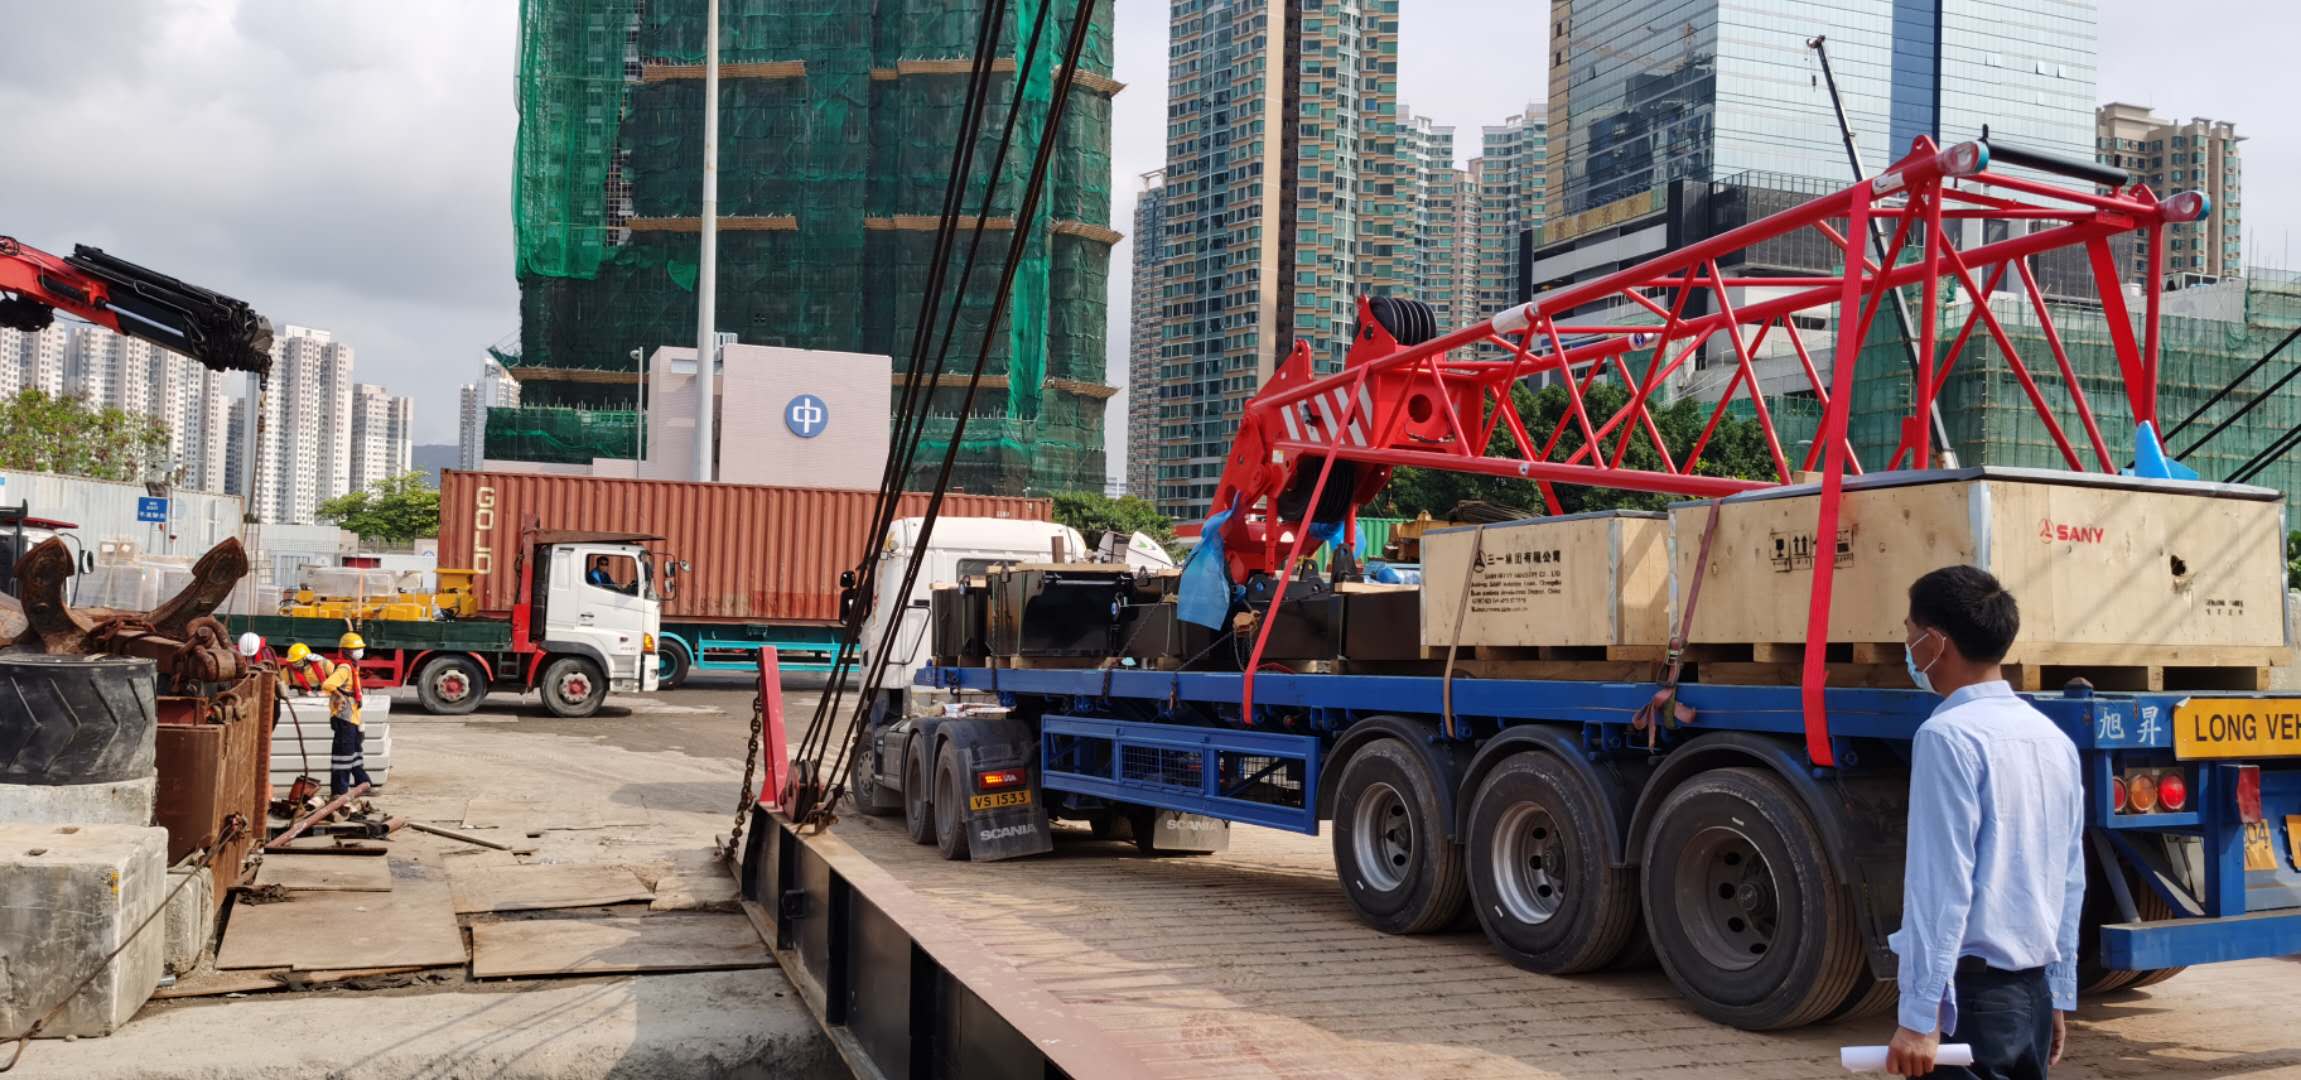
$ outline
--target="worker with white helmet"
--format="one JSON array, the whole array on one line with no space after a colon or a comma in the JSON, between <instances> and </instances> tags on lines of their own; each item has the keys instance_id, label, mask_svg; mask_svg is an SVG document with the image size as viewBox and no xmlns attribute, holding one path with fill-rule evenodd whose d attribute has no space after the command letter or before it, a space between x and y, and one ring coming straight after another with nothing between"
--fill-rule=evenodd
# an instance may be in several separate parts
<instances>
[{"instance_id":1,"label":"worker with white helmet","mask_svg":"<svg viewBox=\"0 0 2301 1080\"><path fill-rule=\"evenodd\" d=\"M313 652L306 644L299 642L290 645L279 678L283 692L324 695L329 702L331 737L330 795L341 795L355 784L373 783L364 766L364 735L360 708L361 688L355 662L364 655L364 640L355 632L346 632L339 641L339 648L352 663L333 663Z\"/></svg>"}]
</instances>

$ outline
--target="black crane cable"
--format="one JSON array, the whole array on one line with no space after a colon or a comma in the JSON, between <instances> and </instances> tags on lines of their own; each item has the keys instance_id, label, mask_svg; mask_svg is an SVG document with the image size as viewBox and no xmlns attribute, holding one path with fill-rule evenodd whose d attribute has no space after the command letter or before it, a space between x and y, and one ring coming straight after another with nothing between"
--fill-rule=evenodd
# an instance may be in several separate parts
<instances>
[{"instance_id":1,"label":"black crane cable","mask_svg":"<svg viewBox=\"0 0 2301 1080\"><path fill-rule=\"evenodd\" d=\"M932 253L905 372L903 395L892 431L906 432L931 390L922 393L924 365L950 253L956 234L957 218L972 178L976 149L980 142L983 112L988 101L993 63L1003 28L1006 0L988 2L979 26L967 92L960 119L960 140L949 169ZM870 535L874 541L882 534L896 504L886 501L891 493L899 493L915 449L898 439L883 471L880 503ZM863 553L863 563L874 562L875 544Z\"/></svg>"},{"instance_id":2,"label":"black crane cable","mask_svg":"<svg viewBox=\"0 0 2301 1080\"><path fill-rule=\"evenodd\" d=\"M2278 355L2301 335L2301 328L2297 328L2230 381L2166 434L2168 439L2187 427ZM2177 459L2185 459L2270 398L2301 373L2301 365L2296 365L2257 396L2241 405L2186 449L2176 455Z\"/></svg>"},{"instance_id":3,"label":"black crane cable","mask_svg":"<svg viewBox=\"0 0 2301 1080\"><path fill-rule=\"evenodd\" d=\"M2297 445L2301 445L2301 424L2296 424L2231 473L2225 482L2235 484L2249 483L2261 472L2291 451Z\"/></svg>"},{"instance_id":4,"label":"black crane cable","mask_svg":"<svg viewBox=\"0 0 2301 1080\"><path fill-rule=\"evenodd\" d=\"M1006 312L1026 244L1022 243L1025 230L1035 221L1079 67L1096 0L1078 0L1048 114L1015 221L1015 235L1006 252L1000 279L949 443L945 451L898 595L907 598L917 582L956 463L968 419L997 334ZM821 806L834 805L842 790L847 761L863 740L868 706L875 695L873 685L884 670L892 650L882 647L874 656L873 674L867 679L849 729L831 768L831 782ZM793 820L808 821L819 808L814 805L794 805ZM1019 106L1028 64L1018 67L1013 101ZM1003 143L1011 141L1013 123L1019 108L1011 108ZM886 639L891 643L901 620L889 620ZM984 196L986 217L997 174ZM1050 2L1040 10L1038 26L1043 26ZM811 789L800 798L813 800Z\"/></svg>"},{"instance_id":5,"label":"black crane cable","mask_svg":"<svg viewBox=\"0 0 2301 1080\"><path fill-rule=\"evenodd\" d=\"M849 621L826 693L817 700L817 708L801 741L800 761L813 761L830 746L832 723L844 704L847 676L851 674L867 620L876 604L880 545L893 523L920 434L929 416L922 407L905 416L894 432L894 455L879 493L879 499L847 613ZM913 362L914 374L923 373L938 382L947 363L949 337L969 285L991 201L1013 139L1021 84L1019 80L992 164L967 255L954 290L944 339L930 367L922 356ZM918 330L922 350L933 327L932 316L940 299L941 283L938 279L922 307L928 319ZM883 672L883 663L869 666L857 699L866 707L877 699L873 683ZM1031 37L1020 70L1027 70L1038 54L1045 7ZM948 203L944 227L955 237L960 201ZM969 177L953 177L963 196ZM982 99L988 101L987 76ZM966 163L971 176L972 154Z\"/></svg>"},{"instance_id":6,"label":"black crane cable","mask_svg":"<svg viewBox=\"0 0 2301 1080\"><path fill-rule=\"evenodd\" d=\"M817 732L837 710L875 594L878 552L900 502L900 493L915 451L914 432L922 422L927 346L943 288L949 253L957 232L958 215L971 180L994 63L1008 0L989 0L980 20L960 130L948 174L934 251L922 297L900 406L892 430L891 452L878 491L871 524L853 574L856 585L841 591L844 601L839 635L825 694L820 698L798 750L799 761L811 760L828 736ZM963 279L954 306L964 297Z\"/></svg>"},{"instance_id":7,"label":"black crane cable","mask_svg":"<svg viewBox=\"0 0 2301 1080\"><path fill-rule=\"evenodd\" d=\"M917 540L899 595L908 598L931 537L931 523L948 488L952 460L963 437L965 413L970 412L998 321L1004 312L1023 245L1011 243L1008 262L969 382L957 427L926 516L928 523ZM947 363L962 299L968 287L996 191L996 179L1003 171L1021 113L1022 79L1018 78L966 257L932 370L938 381ZM832 764L830 803L843 788L843 778L852 747L867 729L869 714L878 701L882 679L892 655L889 644L900 627L900 619L889 622L881 649L871 655L858 695L852 729L854 737L845 741ZM1028 222L1035 211L1035 199L1043 183L1060 117L1060 109L1050 111L1050 119L1018 221ZM835 718L843 701L844 681L818 702L820 723L810 725L809 736L819 736L810 748L817 752L828 750ZM1018 71L1029 72L1035 65L1050 7L1041 7ZM902 439L914 454L927 418L922 414ZM862 617L868 613L868 605L857 605L858 639ZM804 819L813 807L796 808L795 818ZM1057 93L1067 94L1070 81L1066 74ZM869 599L875 601L876 560ZM1068 56L1073 65L1078 54L1075 48Z\"/></svg>"}]
</instances>

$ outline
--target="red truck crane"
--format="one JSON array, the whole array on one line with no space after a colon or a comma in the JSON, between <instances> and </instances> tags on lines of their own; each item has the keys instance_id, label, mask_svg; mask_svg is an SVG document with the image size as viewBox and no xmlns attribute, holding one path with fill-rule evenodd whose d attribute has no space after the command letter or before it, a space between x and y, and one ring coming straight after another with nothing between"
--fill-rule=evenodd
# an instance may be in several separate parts
<instances>
[{"instance_id":1,"label":"red truck crane","mask_svg":"<svg viewBox=\"0 0 2301 1080\"><path fill-rule=\"evenodd\" d=\"M250 371L261 377L269 374L273 333L270 323L244 302L160 273L81 244L70 257L59 257L0 234L0 326L33 334L51 325L57 310L99 326L192 358L214 371Z\"/></svg>"}]
</instances>

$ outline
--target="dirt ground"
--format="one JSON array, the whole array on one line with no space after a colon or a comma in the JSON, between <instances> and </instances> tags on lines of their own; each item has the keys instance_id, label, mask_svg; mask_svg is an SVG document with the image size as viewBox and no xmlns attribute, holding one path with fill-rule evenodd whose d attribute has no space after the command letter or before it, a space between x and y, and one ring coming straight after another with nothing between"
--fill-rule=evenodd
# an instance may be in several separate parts
<instances>
[{"instance_id":1,"label":"dirt ground","mask_svg":"<svg viewBox=\"0 0 2301 1080\"><path fill-rule=\"evenodd\" d=\"M359 1077L363 1078L822 1077L846 1075L829 1043L779 970L771 968L725 972L471 982L460 969L436 969L419 978L378 980L385 989L284 992L152 1002L127 1027L109 1038L34 1042L13 1077L262 1078ZM580 830L545 829L522 842L537 849L526 861L627 864L655 886L658 897L732 892L731 879L710 860L713 841L727 832L737 800L751 695L742 693L737 717L720 711L722 694L707 693L613 700L598 716L582 721L553 720L530 701L499 695L471 716L446 720L414 714L411 702L395 702L391 782L373 800L380 810L454 828L472 796L534 800L551 806L608 803L612 820L644 823ZM403 830L391 841L392 859L432 868L514 861L513 856Z\"/></svg>"},{"instance_id":2,"label":"dirt ground","mask_svg":"<svg viewBox=\"0 0 2301 1080\"><path fill-rule=\"evenodd\" d=\"M1015 965L1017 973L1139 1052L1154 1071L1169 1076L1602 1077L1673 1075L1764 1078L1837 1076L1836 1047L1887 1039L1890 1019L1764 1035L1715 1026L1690 1012L1658 971L1556 979L1520 971L1494 957L1475 932L1397 939L1368 930L1350 915L1333 880L1327 840L1239 826L1227 855L1144 859L1127 847L1065 834L1053 856L995 864L946 863L887 821L848 816L835 832ZM35 1044L15 1075L151 1077L520 1077L831 1076L845 1072L781 974L773 970L469 984L459 976L397 989L269 994L155 1004L112 1038ZM542 833L535 859L688 867L732 821L754 691L740 679L701 677L689 689L625 703L589 720L561 721L507 698L461 721L395 715L393 782L378 804L422 820L454 822L474 793L643 808L646 826ZM2085 1000L2073 1026L2071 1057L2055 1077L2301 1076L2301 1033L2283 1018L2301 1013L2301 962L2270 959L2196 969L2155 988ZM430 862L497 856L426 838L394 841L406 858ZM818 694L798 676L784 698L796 738Z\"/></svg>"}]
</instances>

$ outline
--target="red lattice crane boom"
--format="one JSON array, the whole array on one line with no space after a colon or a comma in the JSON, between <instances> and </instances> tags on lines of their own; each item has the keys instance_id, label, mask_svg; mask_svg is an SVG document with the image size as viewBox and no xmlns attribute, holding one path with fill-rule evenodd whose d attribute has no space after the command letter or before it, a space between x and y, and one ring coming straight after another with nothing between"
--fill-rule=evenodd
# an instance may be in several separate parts
<instances>
[{"instance_id":1,"label":"red lattice crane boom","mask_svg":"<svg viewBox=\"0 0 2301 1080\"><path fill-rule=\"evenodd\" d=\"M1820 475L1816 536L1835 536L1845 474L1863 471L1846 434L1855 370L1874 318L1896 288L1922 287L1917 358L1901 443L1884 468L1927 468L1934 454L1925 419L1977 328L2018 380L2070 470L2118 471L2039 289L2030 258L2067 247L2083 249L2115 353L2130 423L2154 426L2163 227L2207 214L2205 196L2190 191L2162 200L2114 170L1979 141L1941 148L1921 136L1907 156L1879 176L1588 283L1561 288L1452 333L1437 335L1424 306L1381 299L1361 300L1359 326L1341 372L1317 377L1307 345L1298 343L1262 390L1248 402L1207 523L1234 583L1296 565L1314 534L1339 535L1345 551L1354 541L1355 515L1399 466L1527 479L1557 513L1556 484L1574 484L1714 498ZM1723 342L1734 370L1698 439L1669 446L1650 408L1668 378L1712 342ZM1784 450L1754 366L1764 341L1787 341L1823 411L1819 432L1801 457ZM2087 446L2075 446L1986 299L2015 280L2039 322ZM1765 437L1775 476L1751 481L1701 473L1707 445L1734 398L1746 394ZM1817 559L1802 682L1808 752L1818 765L1834 761L1821 704L1833 560ZM1815 230L1841 254L1842 272L1801 277L1736 275L1720 267L1756 244ZM1549 372L1566 391L1569 408L1549 432L1530 431L1510 394L1521 379ZM2133 231L2145 235L2151 259L2138 341L2110 241ZM1826 315L1834 332L1827 380L1799 328L1798 316ZM1944 349L1936 332L1945 280L1967 299L1964 323ZM1593 415L1588 390L1599 379L1618 379L1628 400L1606 417ZM1991 170L1996 160L2087 181L2081 189ZM1254 678L1273 620L1262 620L1242 694L1251 720ZM1873 261L1866 252L1873 217L1893 225L1887 256ZM1623 464L1634 440L1653 446L1662 468L1634 469ZM1575 312L1636 310L1652 321ZM1999 235L1994 241L1960 245L1967 232ZM1557 451L1569 429L1580 437L1570 454ZM1986 231L1956 226L1975 220L2004 224ZM1507 448L1487 453L1499 431ZM1736 302L1743 288L1765 292Z\"/></svg>"}]
</instances>

